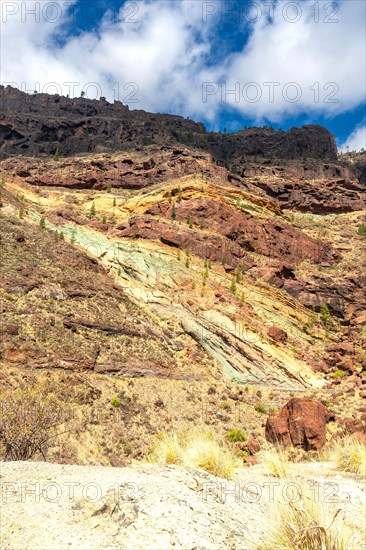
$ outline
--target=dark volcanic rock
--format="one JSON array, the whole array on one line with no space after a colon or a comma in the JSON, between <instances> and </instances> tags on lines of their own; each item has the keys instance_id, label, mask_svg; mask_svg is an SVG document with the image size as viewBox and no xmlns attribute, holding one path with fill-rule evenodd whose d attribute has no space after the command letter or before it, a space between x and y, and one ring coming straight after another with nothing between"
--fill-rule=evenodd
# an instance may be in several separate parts
<instances>
[{"instance_id":1,"label":"dark volcanic rock","mask_svg":"<svg viewBox=\"0 0 366 550\"><path fill-rule=\"evenodd\" d=\"M324 127L310 125L299 128L293 128L286 132L269 128L249 128L233 134L207 133L204 125L179 116L149 113L139 110L130 111L128 107L117 101L111 104L104 100L91 100L83 98L71 99L56 95L41 94L29 95L14 88L1 86L0 139L0 158L5 158L11 155L19 154L31 156L54 154L58 148L63 157L84 152L103 152L141 148L151 144L163 145L168 144L183 144L209 152L219 161L227 166L232 165L238 170L242 169L246 156L253 157L296 159L308 157L337 161L337 150L334 138Z\"/></svg>"}]
</instances>

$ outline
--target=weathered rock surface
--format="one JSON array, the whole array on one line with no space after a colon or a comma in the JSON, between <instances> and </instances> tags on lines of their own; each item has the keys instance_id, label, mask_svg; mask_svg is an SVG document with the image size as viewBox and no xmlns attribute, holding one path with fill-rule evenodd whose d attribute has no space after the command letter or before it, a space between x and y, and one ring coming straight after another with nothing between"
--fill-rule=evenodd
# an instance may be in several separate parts
<instances>
[{"instance_id":1,"label":"weathered rock surface","mask_svg":"<svg viewBox=\"0 0 366 550\"><path fill-rule=\"evenodd\" d=\"M260 465L240 470L232 481L223 480L196 469L186 469L174 466L141 465L130 468L108 468L97 466L66 466L44 463L9 462L1 465L2 502L1 525L3 550L21 550L25 548L45 548L58 550L60 545L78 550L108 548L115 550L162 548L184 550L193 548L243 550L255 550L268 544L270 531L278 504L288 489L288 481L269 477L269 472ZM364 488L362 481L348 475L336 473L336 502L332 502L328 495L334 486L334 471L329 463L294 464L292 481L293 499L296 491L309 490L309 479L319 490L319 496L323 501L322 510L328 526L337 509L341 508L353 533L353 549L363 548L365 532L364 518L361 512L364 507Z\"/></svg>"},{"instance_id":2,"label":"weathered rock surface","mask_svg":"<svg viewBox=\"0 0 366 550\"><path fill-rule=\"evenodd\" d=\"M334 138L324 127L308 125L301 128L292 128L288 133L281 130L277 132L270 128L251 128L232 134L207 133L203 125L178 116L147 113L141 110L131 111L119 101L110 104L104 100L90 100L83 98L70 99L56 95L39 94L29 95L14 88L1 86L0 151L2 158L14 154L32 155L47 154L54 154L58 147L63 156L84 152L104 152L120 150L129 150L151 144L179 143L188 145L210 152L216 159L224 162L227 167L231 164L240 166L245 156L255 156L292 159L307 157L337 159L337 150Z\"/></svg>"},{"instance_id":3,"label":"weathered rock surface","mask_svg":"<svg viewBox=\"0 0 366 550\"><path fill-rule=\"evenodd\" d=\"M333 418L333 414L324 405L318 401L302 398L293 398L276 414L270 415L267 420L265 436L268 441L286 446L293 445L297 447L301 447L307 450L318 450L324 446L326 437L326 423Z\"/></svg>"}]
</instances>

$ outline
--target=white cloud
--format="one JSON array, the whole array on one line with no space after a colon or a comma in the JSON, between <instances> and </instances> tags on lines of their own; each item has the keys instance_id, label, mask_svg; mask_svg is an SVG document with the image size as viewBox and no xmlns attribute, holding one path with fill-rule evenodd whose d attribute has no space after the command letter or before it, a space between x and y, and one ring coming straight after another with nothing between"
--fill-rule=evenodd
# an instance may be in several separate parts
<instances>
[{"instance_id":1,"label":"white cloud","mask_svg":"<svg viewBox=\"0 0 366 550\"><path fill-rule=\"evenodd\" d=\"M366 125L361 126L357 126L354 130L341 146L340 148L343 152L347 151L347 147L351 151L358 151L362 149L366 149Z\"/></svg>"},{"instance_id":2,"label":"white cloud","mask_svg":"<svg viewBox=\"0 0 366 550\"><path fill-rule=\"evenodd\" d=\"M63 94L68 92L65 82L80 82L74 93L79 95L83 86L90 82L97 82L102 93L110 100L116 98L117 85L111 89L114 83L119 83L119 99L124 100L138 87L137 103L131 103L130 107L163 112L168 111L212 121L223 106L222 100L241 114L260 121L265 117L277 123L299 113L334 115L351 110L364 100L365 67L364 58L365 31L364 27L365 3L357 0L341 1L339 13L331 13L331 3L315 3L311 0L297 1L299 21L289 22L297 15L292 11L283 12L283 1L274 10L274 21L265 16L269 11L268 2L262 6L262 16L256 23L250 24L242 18L238 27L233 26L233 33L246 26L250 38L242 49L215 64L210 57L213 42L218 39L216 32L219 19L226 6L219 1L210 3L214 12L214 16L202 17L209 3L198 0L166 2L148 0L133 2L139 9L129 17L138 22L122 20L131 12L121 9L121 18L106 16L97 33L85 32L78 36L67 38L62 46L54 40L57 35L65 33L66 11L62 20L52 24L42 16L37 24L34 16L22 14L22 6L26 5L28 10L43 3L32 1L2 2L2 4L18 4L18 14L8 16L6 23L2 12L1 54L2 58L2 82L26 83L26 90L33 91L36 82L41 83L41 90L48 82L57 82ZM207 101L202 100L202 87L205 82L213 83ZM228 91L237 88L239 99L232 95L222 96L225 83ZM257 91L262 95L259 101L251 103L252 94ZM280 83L273 86L274 100L269 99L270 85L264 83ZM319 22L315 22L316 15L311 7L319 6ZM296 93L302 94L298 102L290 101ZM257 85L246 89L245 85L252 82ZM124 89L129 82L135 84Z\"/></svg>"}]
</instances>

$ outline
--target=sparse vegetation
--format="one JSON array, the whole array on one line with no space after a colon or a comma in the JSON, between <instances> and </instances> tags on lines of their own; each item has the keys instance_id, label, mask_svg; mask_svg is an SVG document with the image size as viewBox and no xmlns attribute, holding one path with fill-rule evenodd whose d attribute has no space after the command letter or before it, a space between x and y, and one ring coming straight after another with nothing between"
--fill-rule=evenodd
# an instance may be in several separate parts
<instances>
[{"instance_id":1,"label":"sparse vegetation","mask_svg":"<svg viewBox=\"0 0 366 550\"><path fill-rule=\"evenodd\" d=\"M280 446L278 446L273 448L262 451L260 455L261 460L275 477L281 478L285 478L288 473L289 465L288 454L286 450Z\"/></svg>"},{"instance_id":2,"label":"sparse vegetation","mask_svg":"<svg viewBox=\"0 0 366 550\"><path fill-rule=\"evenodd\" d=\"M255 406L255 410L260 413L263 414L268 414L268 412L264 404L262 403L257 403Z\"/></svg>"},{"instance_id":3,"label":"sparse vegetation","mask_svg":"<svg viewBox=\"0 0 366 550\"><path fill-rule=\"evenodd\" d=\"M236 286L236 282L235 278L233 279L232 279L230 287L230 292L235 295L236 293L237 288Z\"/></svg>"},{"instance_id":4,"label":"sparse vegetation","mask_svg":"<svg viewBox=\"0 0 366 550\"><path fill-rule=\"evenodd\" d=\"M363 236L361 237L366 237L366 224L364 223L362 223L358 228L358 235Z\"/></svg>"},{"instance_id":5,"label":"sparse vegetation","mask_svg":"<svg viewBox=\"0 0 366 550\"><path fill-rule=\"evenodd\" d=\"M69 418L70 413L66 405L58 400L48 387L39 385L20 389L3 391L0 407L0 447L1 453L5 460L31 460L38 452L45 460L49 449L54 444L57 436L66 431L62 426Z\"/></svg>"},{"instance_id":6,"label":"sparse vegetation","mask_svg":"<svg viewBox=\"0 0 366 550\"><path fill-rule=\"evenodd\" d=\"M323 323L327 333L330 329L333 324L333 321L328 307L326 304L322 304L320 308L320 318Z\"/></svg>"},{"instance_id":7,"label":"sparse vegetation","mask_svg":"<svg viewBox=\"0 0 366 550\"><path fill-rule=\"evenodd\" d=\"M246 441L247 438L245 432L239 429L235 428L234 427L231 431L226 434L226 438L231 442L233 443Z\"/></svg>"},{"instance_id":8,"label":"sparse vegetation","mask_svg":"<svg viewBox=\"0 0 366 550\"><path fill-rule=\"evenodd\" d=\"M186 251L186 256L185 267L188 268L190 267L190 253L188 249Z\"/></svg>"},{"instance_id":9,"label":"sparse vegetation","mask_svg":"<svg viewBox=\"0 0 366 550\"><path fill-rule=\"evenodd\" d=\"M114 407L119 407L121 403L119 398L115 396L111 399L110 404Z\"/></svg>"},{"instance_id":10,"label":"sparse vegetation","mask_svg":"<svg viewBox=\"0 0 366 550\"><path fill-rule=\"evenodd\" d=\"M334 444L330 454L331 459L339 470L361 475L364 477L366 476L366 448L365 444L357 440L354 435L349 435L337 440Z\"/></svg>"},{"instance_id":11,"label":"sparse vegetation","mask_svg":"<svg viewBox=\"0 0 366 550\"><path fill-rule=\"evenodd\" d=\"M169 433L163 432L158 435L157 441L149 458L151 462L183 465L187 467L193 467L200 468L216 476L230 479L234 474L236 468L242 463L231 449L226 447L210 432L182 432Z\"/></svg>"},{"instance_id":12,"label":"sparse vegetation","mask_svg":"<svg viewBox=\"0 0 366 550\"><path fill-rule=\"evenodd\" d=\"M314 492L304 487L301 494L294 496L294 501L285 503L280 501L276 503L276 522L267 545L264 547L269 549L278 548L285 550L349 550L354 547L352 543L353 534L350 528L346 525L340 508L335 508L334 504L324 502L314 497Z\"/></svg>"}]
</instances>

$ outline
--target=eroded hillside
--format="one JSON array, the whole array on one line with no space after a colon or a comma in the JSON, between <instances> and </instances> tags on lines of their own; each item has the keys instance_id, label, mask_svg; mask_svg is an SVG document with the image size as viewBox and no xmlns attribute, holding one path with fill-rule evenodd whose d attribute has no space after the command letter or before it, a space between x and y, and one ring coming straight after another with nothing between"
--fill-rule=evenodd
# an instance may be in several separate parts
<instances>
[{"instance_id":1,"label":"eroded hillside","mask_svg":"<svg viewBox=\"0 0 366 550\"><path fill-rule=\"evenodd\" d=\"M350 167L343 163L310 160L250 160L242 172L229 170L209 153L184 147L147 147L139 151L51 158L12 157L2 161L1 226L1 291L2 323L1 362L3 386L14 387L36 381L48 382L77 407L75 435L67 440L68 451L56 449L54 458L69 462L120 464L129 457L139 458L149 450L152 435L163 428L201 423L222 434L242 420L260 441L264 431L258 404L265 400L264 410L277 409L295 391L322 398L340 414L339 418L362 418L366 393L365 314L365 240L362 229L364 223L365 191ZM124 422L116 420L111 400L118 395Z\"/></svg>"}]
</instances>

